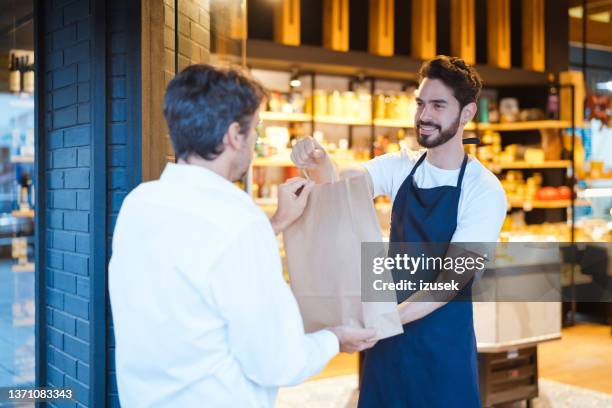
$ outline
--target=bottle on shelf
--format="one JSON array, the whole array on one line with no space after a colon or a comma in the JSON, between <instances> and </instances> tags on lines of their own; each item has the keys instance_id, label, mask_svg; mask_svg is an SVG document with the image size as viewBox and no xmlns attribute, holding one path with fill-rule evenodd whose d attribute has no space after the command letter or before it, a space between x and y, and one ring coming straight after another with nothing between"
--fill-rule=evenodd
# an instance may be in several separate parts
<instances>
[{"instance_id":1,"label":"bottle on shelf","mask_svg":"<svg viewBox=\"0 0 612 408\"><path fill-rule=\"evenodd\" d=\"M554 74L548 74L548 83L549 81L547 100L546 113L548 119L557 120L559 117L558 112L559 114L559 96L558 91L554 83Z\"/></svg>"},{"instance_id":2,"label":"bottle on shelf","mask_svg":"<svg viewBox=\"0 0 612 408\"><path fill-rule=\"evenodd\" d=\"M23 78L23 91L30 94L34 94L35 84L35 79L34 66L32 63L28 63L28 57L26 57L26 65L24 69Z\"/></svg>"},{"instance_id":3,"label":"bottle on shelf","mask_svg":"<svg viewBox=\"0 0 612 408\"><path fill-rule=\"evenodd\" d=\"M9 78L9 91L15 93L19 93L21 90L21 76L19 68L19 59L12 53L10 57Z\"/></svg>"}]
</instances>

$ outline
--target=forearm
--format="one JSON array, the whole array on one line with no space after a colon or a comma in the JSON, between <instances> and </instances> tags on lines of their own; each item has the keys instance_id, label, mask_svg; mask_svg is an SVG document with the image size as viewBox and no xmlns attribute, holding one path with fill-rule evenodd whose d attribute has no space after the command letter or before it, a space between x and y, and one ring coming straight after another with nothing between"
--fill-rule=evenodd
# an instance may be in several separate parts
<instances>
[{"instance_id":1,"label":"forearm","mask_svg":"<svg viewBox=\"0 0 612 408\"><path fill-rule=\"evenodd\" d=\"M420 319L428 315L444 305L447 302L434 302L414 301L408 300L398 305L398 310L400 318L402 324L406 324Z\"/></svg>"},{"instance_id":2,"label":"forearm","mask_svg":"<svg viewBox=\"0 0 612 408\"><path fill-rule=\"evenodd\" d=\"M405 301L398 306L398 310L402 324L405 324L422 318L433 312L455 298L465 286L470 284L475 273L474 269L462 273L457 273L453 271L442 270L437 273L437 277L433 283L436 286L441 285L456 284L459 290L446 290L438 291L420 290L412 295ZM476 256L471 253L466 253L460 248L451 247L446 255L452 257L456 258L461 255ZM466 301L464 298L458 301Z\"/></svg>"}]
</instances>

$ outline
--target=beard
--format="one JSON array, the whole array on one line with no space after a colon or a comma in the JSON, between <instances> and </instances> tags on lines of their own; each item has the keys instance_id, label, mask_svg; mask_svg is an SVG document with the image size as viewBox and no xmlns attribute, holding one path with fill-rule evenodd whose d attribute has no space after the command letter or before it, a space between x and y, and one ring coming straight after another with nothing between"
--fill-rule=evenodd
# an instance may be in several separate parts
<instances>
[{"instance_id":1,"label":"beard","mask_svg":"<svg viewBox=\"0 0 612 408\"><path fill-rule=\"evenodd\" d=\"M448 127L444 129L438 124L432 122L418 121L416 125L416 134L419 145L426 148L433 148L442 145L455 136L460 125L460 115L457 115L456 120ZM422 135L420 131L420 126L426 126L435 127L438 132L438 136L432 135Z\"/></svg>"}]
</instances>

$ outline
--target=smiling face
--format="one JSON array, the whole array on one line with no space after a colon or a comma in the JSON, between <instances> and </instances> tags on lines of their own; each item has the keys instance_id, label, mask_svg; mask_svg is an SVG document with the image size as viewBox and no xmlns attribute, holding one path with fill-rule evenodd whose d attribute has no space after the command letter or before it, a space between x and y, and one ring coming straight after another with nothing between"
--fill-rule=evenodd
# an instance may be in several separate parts
<instances>
[{"instance_id":1,"label":"smiling face","mask_svg":"<svg viewBox=\"0 0 612 408\"><path fill-rule=\"evenodd\" d=\"M417 109L415 117L415 124L417 140L420 145L427 148L431 148L439 146L445 143L456 135L461 124L461 114L462 110L458 101L453 94L452 89L448 87L439 79L424 78L421 82L417 91Z\"/></svg>"}]
</instances>

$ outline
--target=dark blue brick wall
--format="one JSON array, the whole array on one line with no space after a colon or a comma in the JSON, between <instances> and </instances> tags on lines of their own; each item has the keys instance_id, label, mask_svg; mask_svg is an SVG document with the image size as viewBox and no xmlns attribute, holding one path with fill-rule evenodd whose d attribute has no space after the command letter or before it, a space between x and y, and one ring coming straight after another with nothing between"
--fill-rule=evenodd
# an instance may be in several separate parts
<instances>
[{"instance_id":1,"label":"dark blue brick wall","mask_svg":"<svg viewBox=\"0 0 612 408\"><path fill-rule=\"evenodd\" d=\"M84 72L90 70L92 42L86 30L78 28L92 25L90 1L70 1L46 1L40 7L42 21L40 38L45 38L38 51L42 54L43 87L40 91L41 110L45 112L43 129L38 130L45 150L44 179L39 184L45 189L46 205L42 228L46 237L44 253L45 308L44 335L47 344L42 345L45 377L40 380L50 386L71 387L75 392L77 403L60 404L64 406L84 407L90 405L90 338L82 329L90 324L90 290L83 290L89 287L91 254L89 245L82 245L83 240L89 242L91 233L90 224L91 211L89 206L91 160L79 160L80 147L90 145L92 137L90 94L80 89L88 89L90 75Z\"/></svg>"},{"instance_id":2,"label":"dark blue brick wall","mask_svg":"<svg viewBox=\"0 0 612 408\"><path fill-rule=\"evenodd\" d=\"M125 196L140 180L140 45L140 1L120 0L51 0L38 3L39 29L38 53L42 54L40 72L44 74L39 95L40 122L39 143L42 170L38 170L40 191L44 199L44 214L38 228L44 236L44 247L39 250L42 268L39 274L44 282L40 292L44 298L39 328L44 343L39 344L40 358L44 366L38 371L41 385L73 388L77 402L48 405L52 407L88 407L96 405L119 406L115 373L112 319L105 288L95 288L106 280L95 279L94 273L101 258L106 262L110 256L110 244L117 214ZM107 352L94 358L96 347L91 340L101 323L106 335ZM104 104L99 103L98 93L100 88L94 81L101 63L106 67ZM104 52L100 53L93 34L100 25L100 7L104 8ZM93 200L100 195L100 176L106 196L105 214L100 214ZM93 165L101 159L105 161L104 174L94 174ZM107 145L101 146L98 132L102 122ZM106 389L94 389L94 384L104 384L94 378L102 373ZM107 242L107 249L91 247L93 242ZM101 322L96 310L106 310ZM100 218L104 227L100 237Z\"/></svg>"}]
</instances>

